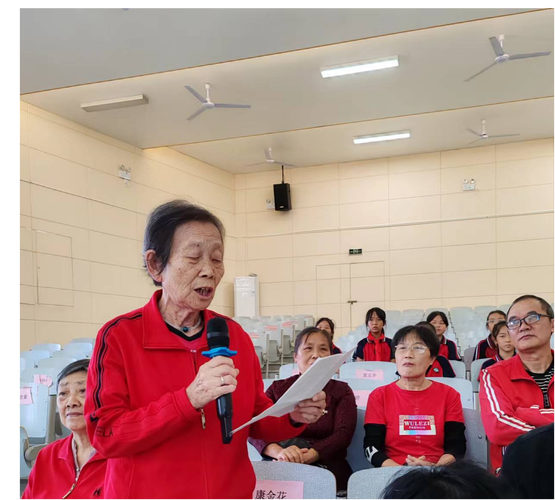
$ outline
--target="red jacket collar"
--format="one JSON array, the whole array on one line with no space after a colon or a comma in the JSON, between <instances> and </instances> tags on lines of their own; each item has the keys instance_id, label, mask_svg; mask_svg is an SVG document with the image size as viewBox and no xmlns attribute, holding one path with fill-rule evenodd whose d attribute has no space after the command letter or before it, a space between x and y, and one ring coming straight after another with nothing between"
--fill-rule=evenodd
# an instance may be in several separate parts
<instances>
[{"instance_id":1,"label":"red jacket collar","mask_svg":"<svg viewBox=\"0 0 555 500\"><path fill-rule=\"evenodd\" d=\"M529 375L525 368L519 355L518 354L505 361L507 363L511 363L510 376L511 380L523 380L521 379L529 380L533 380L533 376ZM552 354L553 356L553 350L551 350Z\"/></svg>"},{"instance_id":2,"label":"red jacket collar","mask_svg":"<svg viewBox=\"0 0 555 500\"><path fill-rule=\"evenodd\" d=\"M493 334L491 332L486 339L486 341L490 349L496 349L493 338Z\"/></svg>"},{"instance_id":3,"label":"red jacket collar","mask_svg":"<svg viewBox=\"0 0 555 500\"><path fill-rule=\"evenodd\" d=\"M446 345L447 344L447 340L444 334L442 337L442 341L441 339L440 344Z\"/></svg>"},{"instance_id":4,"label":"red jacket collar","mask_svg":"<svg viewBox=\"0 0 555 500\"><path fill-rule=\"evenodd\" d=\"M367 339L368 342L372 342L376 343L385 342L385 334L382 332L380 336L377 339L369 332Z\"/></svg>"},{"instance_id":5,"label":"red jacket collar","mask_svg":"<svg viewBox=\"0 0 555 500\"><path fill-rule=\"evenodd\" d=\"M74 469L75 465L73 453L72 448L73 434L65 438L65 442L62 443L58 450L57 458L68 461L71 465L72 469ZM97 450L87 463L94 461L101 460L106 460Z\"/></svg>"}]
</instances>

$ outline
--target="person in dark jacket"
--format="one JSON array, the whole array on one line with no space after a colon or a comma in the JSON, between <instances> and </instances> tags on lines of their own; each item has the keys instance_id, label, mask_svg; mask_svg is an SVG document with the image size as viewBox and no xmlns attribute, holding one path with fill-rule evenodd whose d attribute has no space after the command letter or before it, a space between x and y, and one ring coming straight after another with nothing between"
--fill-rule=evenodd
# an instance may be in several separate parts
<instances>
[{"instance_id":1,"label":"person in dark jacket","mask_svg":"<svg viewBox=\"0 0 555 500\"><path fill-rule=\"evenodd\" d=\"M367 311L365 322L368 333L367 337L358 342L357 346L353 354L353 361L381 361L386 362L393 361L393 356L391 346L391 339L386 337L384 328L386 324L386 315L385 311L378 307L374 307Z\"/></svg>"},{"instance_id":2,"label":"person in dark jacket","mask_svg":"<svg viewBox=\"0 0 555 500\"><path fill-rule=\"evenodd\" d=\"M449 360L444 356L439 354L428 369L426 373L426 377L445 378L455 378L456 374ZM436 333L436 330L432 324L426 321L421 321L414 326L423 326L429 329L432 333ZM441 343L440 348L441 350Z\"/></svg>"},{"instance_id":3,"label":"person in dark jacket","mask_svg":"<svg viewBox=\"0 0 555 500\"><path fill-rule=\"evenodd\" d=\"M497 346L497 353L492 358L485 361L482 365L482 369L486 369L495 363L512 357L516 355L516 351L510 335L505 321L502 321L495 324L492 331L492 335Z\"/></svg>"},{"instance_id":4,"label":"person in dark jacket","mask_svg":"<svg viewBox=\"0 0 555 500\"><path fill-rule=\"evenodd\" d=\"M478 359L491 358L496 355L496 348L495 339L493 338L492 331L495 324L501 321L506 321L506 315L504 311L500 310L494 310L488 314L486 322L486 328L489 332L487 338L480 341L477 345L473 355L473 361Z\"/></svg>"},{"instance_id":5,"label":"person in dark jacket","mask_svg":"<svg viewBox=\"0 0 555 500\"><path fill-rule=\"evenodd\" d=\"M462 361L458 353L456 344L453 341L446 338L445 334L449 325L449 322L445 313L441 311L432 311L427 317L426 321L434 327L440 343L440 349L439 354L450 360Z\"/></svg>"},{"instance_id":6,"label":"person in dark jacket","mask_svg":"<svg viewBox=\"0 0 555 500\"><path fill-rule=\"evenodd\" d=\"M316 323L316 327L320 329L328 332L331 338L332 342L332 354L338 354L342 353L341 349L336 346L333 342L335 325L331 319L326 317L321 317Z\"/></svg>"}]
</instances>

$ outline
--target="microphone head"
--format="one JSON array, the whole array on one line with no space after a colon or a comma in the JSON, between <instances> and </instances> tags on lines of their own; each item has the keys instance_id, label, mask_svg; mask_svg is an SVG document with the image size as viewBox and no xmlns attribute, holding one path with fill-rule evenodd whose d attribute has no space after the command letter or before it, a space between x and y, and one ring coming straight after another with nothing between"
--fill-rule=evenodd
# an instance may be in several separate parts
<instances>
[{"instance_id":1,"label":"microphone head","mask_svg":"<svg viewBox=\"0 0 555 500\"><path fill-rule=\"evenodd\" d=\"M220 347L229 347L229 331L227 323L224 319L219 317L216 317L209 320L207 324L207 340L209 349L212 349Z\"/></svg>"}]
</instances>

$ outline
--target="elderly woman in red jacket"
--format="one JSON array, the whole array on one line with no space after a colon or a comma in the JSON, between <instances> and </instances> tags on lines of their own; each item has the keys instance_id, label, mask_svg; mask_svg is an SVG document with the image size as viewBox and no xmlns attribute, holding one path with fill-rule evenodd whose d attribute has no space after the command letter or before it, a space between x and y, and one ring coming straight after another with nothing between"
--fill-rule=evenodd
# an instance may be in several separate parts
<instances>
[{"instance_id":1,"label":"elderly woman in red jacket","mask_svg":"<svg viewBox=\"0 0 555 500\"><path fill-rule=\"evenodd\" d=\"M221 396L232 393L233 409L233 428L237 428L271 406L272 402L264 393L261 370L251 339L239 324L208 309L224 273L224 228L219 219L205 209L179 199L160 206L150 214L145 232L143 256L147 270L156 285L161 287L145 306L109 321L98 334L89 372L89 389L85 406L89 437L95 448L108 458L104 495L109 498L251 498L255 485L255 477L246 446L248 436L278 441L301 433L305 425L316 422L324 413L326 395L322 392L300 403L290 414L262 419L234 434L229 444L223 443L216 401ZM207 325L212 318L222 318L229 330L229 350L238 352L234 357L217 356L209 360L203 353L208 354Z\"/></svg>"},{"instance_id":2,"label":"elderly woman in red jacket","mask_svg":"<svg viewBox=\"0 0 555 500\"><path fill-rule=\"evenodd\" d=\"M82 498L86 499L103 498L103 488L107 461L92 446L87 435L84 414L87 372L90 360L83 359L72 363L65 367L59 375L57 383L57 406L62 424L71 431L71 435L63 439L53 442L40 451L35 464L31 471L27 485L22 498Z\"/></svg>"}]
</instances>

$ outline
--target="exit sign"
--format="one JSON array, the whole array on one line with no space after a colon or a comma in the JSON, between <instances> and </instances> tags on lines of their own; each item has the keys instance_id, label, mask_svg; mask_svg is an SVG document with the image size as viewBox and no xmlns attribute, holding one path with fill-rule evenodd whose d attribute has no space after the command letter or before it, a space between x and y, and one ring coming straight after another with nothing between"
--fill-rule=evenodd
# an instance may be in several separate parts
<instances>
[{"instance_id":1,"label":"exit sign","mask_svg":"<svg viewBox=\"0 0 555 500\"><path fill-rule=\"evenodd\" d=\"M349 255L357 255L362 254L362 249L360 248L358 249L349 249Z\"/></svg>"}]
</instances>

